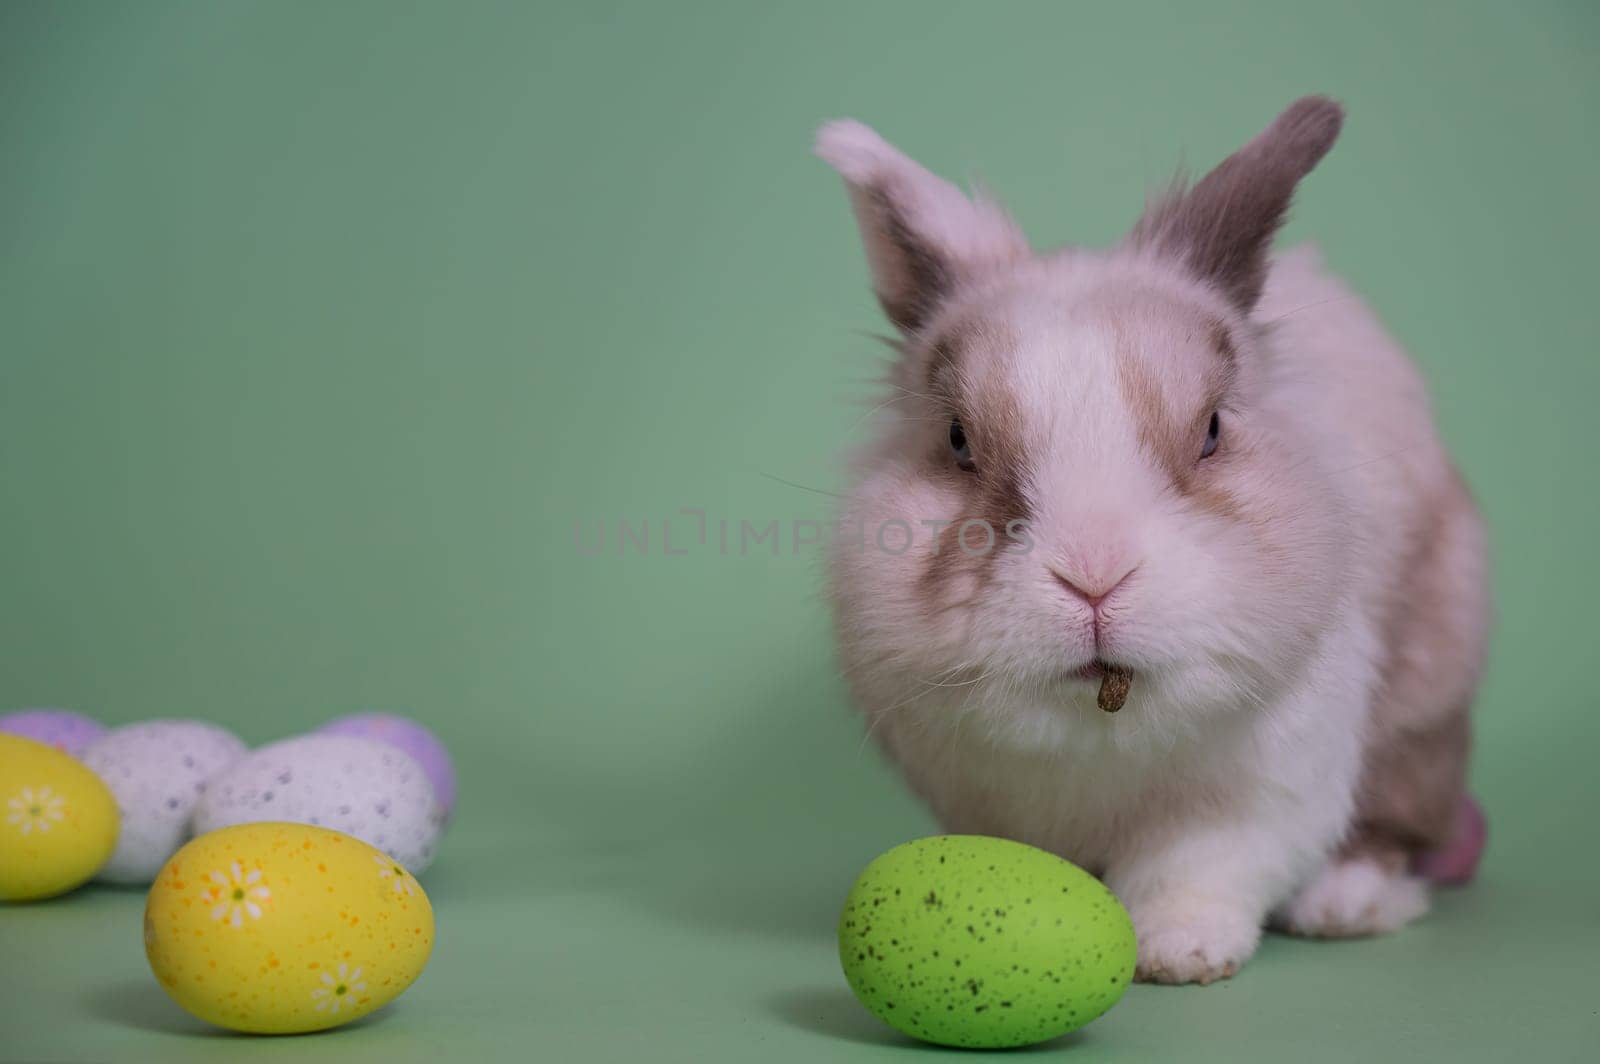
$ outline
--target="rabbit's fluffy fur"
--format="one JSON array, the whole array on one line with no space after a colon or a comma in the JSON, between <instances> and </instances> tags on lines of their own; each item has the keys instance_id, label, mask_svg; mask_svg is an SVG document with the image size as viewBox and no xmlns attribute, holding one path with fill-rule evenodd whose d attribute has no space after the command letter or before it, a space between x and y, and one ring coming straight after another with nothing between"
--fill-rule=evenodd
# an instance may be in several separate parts
<instances>
[{"instance_id":1,"label":"rabbit's fluffy fur","mask_svg":"<svg viewBox=\"0 0 1600 1064\"><path fill-rule=\"evenodd\" d=\"M1307 247L1272 256L1269 246L1297 184L1335 141L1343 116L1337 103L1315 96L1300 100L1208 176L1159 200L1117 248L1035 252L1000 208L933 176L856 121L824 125L815 150L845 178L879 299L900 333L898 355L840 520L865 532L838 538L831 554L832 593L842 663L874 737L949 831L1008 836L1055 852L1099 874L1127 905L1138 929L1140 978L1183 983L1229 976L1252 955L1266 922L1308 935L1359 935L1394 930L1427 910L1427 885L1407 871L1414 856L1445 842L1464 793L1469 707L1480 672L1489 614L1485 533L1478 512L1436 434L1421 376L1363 303ZM1113 714L1096 707L1098 680L1109 667L1133 674L1125 707Z\"/></svg>"}]
</instances>

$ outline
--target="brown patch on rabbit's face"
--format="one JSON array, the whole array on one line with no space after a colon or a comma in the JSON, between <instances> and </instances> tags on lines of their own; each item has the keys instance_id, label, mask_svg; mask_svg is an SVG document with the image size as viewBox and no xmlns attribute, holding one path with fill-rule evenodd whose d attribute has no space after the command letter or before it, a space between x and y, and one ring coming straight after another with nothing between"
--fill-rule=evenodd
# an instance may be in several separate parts
<instances>
[{"instance_id":1,"label":"brown patch on rabbit's face","mask_svg":"<svg viewBox=\"0 0 1600 1064\"><path fill-rule=\"evenodd\" d=\"M1171 361L1172 351L1155 354L1141 349L1126 329L1121 331L1116 367L1119 390L1133 417L1142 446L1152 455L1178 492L1198 503L1202 508L1223 516L1237 516L1238 506L1232 495L1203 475L1201 454L1211 416L1219 411L1234 384L1238 356L1227 325L1216 318L1199 317L1189 335L1189 344L1199 361L1198 371L1184 364L1186 381L1175 385L1162 358Z\"/></svg>"},{"instance_id":2,"label":"brown patch on rabbit's face","mask_svg":"<svg viewBox=\"0 0 1600 1064\"><path fill-rule=\"evenodd\" d=\"M1005 329L968 322L951 327L930 348L926 383L936 425L946 416L960 423L972 449L973 465L969 470L957 464L945 436L939 434L931 455L934 479L963 498L958 513L937 531L924 579L930 590L940 591L955 573L966 572L985 580L999 555L1015 542L1014 530L1031 518L1026 488L1028 472L1022 412L1014 397L992 375L982 373L975 365L978 345L1002 345L1015 342Z\"/></svg>"}]
</instances>

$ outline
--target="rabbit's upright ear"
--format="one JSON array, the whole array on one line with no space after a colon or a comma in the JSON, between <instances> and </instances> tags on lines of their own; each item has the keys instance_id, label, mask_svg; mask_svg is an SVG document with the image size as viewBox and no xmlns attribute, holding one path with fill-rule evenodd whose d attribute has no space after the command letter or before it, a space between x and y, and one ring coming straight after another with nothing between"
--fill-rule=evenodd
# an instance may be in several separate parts
<instances>
[{"instance_id":1,"label":"rabbit's upright ear","mask_svg":"<svg viewBox=\"0 0 1600 1064\"><path fill-rule=\"evenodd\" d=\"M1153 205L1135 228L1129 240L1136 245L1155 247L1182 259L1199 278L1217 286L1243 313L1249 313L1260 296L1272 237L1282 223L1298 182L1314 168L1336 140L1344 118L1341 106L1327 97L1309 96L1295 101L1258 135L1188 190L1180 189Z\"/></svg>"},{"instance_id":2,"label":"rabbit's upright ear","mask_svg":"<svg viewBox=\"0 0 1600 1064\"><path fill-rule=\"evenodd\" d=\"M1030 249L1018 228L998 206L982 197L970 198L957 187L925 170L860 122L841 120L826 124L816 134L815 153L839 172L846 182L871 270L874 289L888 317L905 333L916 331L962 278L977 270L1026 256Z\"/></svg>"}]
</instances>

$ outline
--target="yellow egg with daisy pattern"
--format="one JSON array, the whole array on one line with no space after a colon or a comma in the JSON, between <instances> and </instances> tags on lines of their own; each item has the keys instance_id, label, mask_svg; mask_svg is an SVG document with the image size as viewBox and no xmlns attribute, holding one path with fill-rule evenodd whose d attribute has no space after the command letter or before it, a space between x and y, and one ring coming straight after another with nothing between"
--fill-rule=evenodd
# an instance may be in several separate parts
<instances>
[{"instance_id":1,"label":"yellow egg with daisy pattern","mask_svg":"<svg viewBox=\"0 0 1600 1064\"><path fill-rule=\"evenodd\" d=\"M402 867L374 846L335 831L303 824L264 822L222 828L191 840L168 861L149 890L144 921L145 951L154 974L170 995L189 1012L217 1026L252 1033L300 1033L341 1026L383 1007L400 995L420 974L433 948L434 924L431 906L419 883Z\"/></svg>"},{"instance_id":2,"label":"yellow egg with daisy pattern","mask_svg":"<svg viewBox=\"0 0 1600 1064\"><path fill-rule=\"evenodd\" d=\"M103 782L81 762L48 744L10 734L0 734L0 855L0 901L22 901L50 897L75 888L93 876L110 857L118 839L119 816L115 800Z\"/></svg>"}]
</instances>

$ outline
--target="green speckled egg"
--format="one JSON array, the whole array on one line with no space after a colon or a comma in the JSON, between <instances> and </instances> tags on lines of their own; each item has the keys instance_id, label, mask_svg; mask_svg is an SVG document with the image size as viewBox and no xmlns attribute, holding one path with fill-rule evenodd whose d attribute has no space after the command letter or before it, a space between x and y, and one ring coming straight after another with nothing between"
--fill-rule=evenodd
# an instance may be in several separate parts
<instances>
[{"instance_id":1,"label":"green speckled egg","mask_svg":"<svg viewBox=\"0 0 1600 1064\"><path fill-rule=\"evenodd\" d=\"M842 911L838 933L841 964L853 992L871 1012L901 1032L931 1043L972 1048L1006 1048L1042 1042L1083 1026L1107 1011L1125 992L1135 969L1136 941L1131 920L1119 900L1094 877L1065 860L1031 846L994 837L950 835L920 839L898 846L872 861L852 887Z\"/></svg>"}]
</instances>

